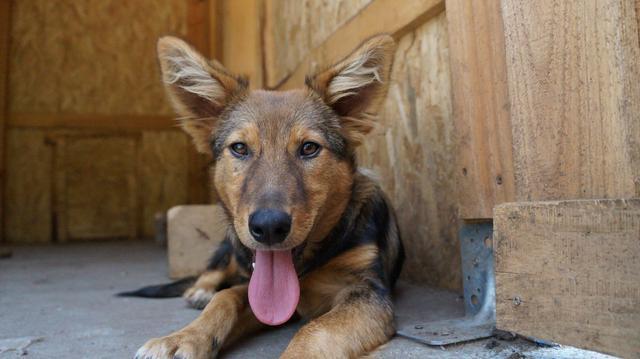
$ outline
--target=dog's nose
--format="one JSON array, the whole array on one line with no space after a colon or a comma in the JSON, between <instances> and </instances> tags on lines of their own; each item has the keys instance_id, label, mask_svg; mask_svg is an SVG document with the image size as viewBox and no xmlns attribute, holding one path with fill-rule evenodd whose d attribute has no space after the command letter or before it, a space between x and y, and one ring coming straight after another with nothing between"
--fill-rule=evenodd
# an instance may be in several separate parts
<instances>
[{"instance_id":1,"label":"dog's nose","mask_svg":"<svg viewBox=\"0 0 640 359\"><path fill-rule=\"evenodd\" d=\"M249 227L251 235L253 236L255 240L266 245L276 244L282 242L287 236L291 227L291 216L285 212L273 209L258 209L249 216Z\"/></svg>"}]
</instances>

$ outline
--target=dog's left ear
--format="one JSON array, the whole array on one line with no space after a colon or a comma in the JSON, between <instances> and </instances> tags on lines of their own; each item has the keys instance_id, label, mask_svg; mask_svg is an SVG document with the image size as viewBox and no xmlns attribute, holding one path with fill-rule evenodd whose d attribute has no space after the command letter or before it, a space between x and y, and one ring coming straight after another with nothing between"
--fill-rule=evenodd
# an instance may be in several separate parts
<instances>
[{"instance_id":1,"label":"dog's left ear","mask_svg":"<svg viewBox=\"0 0 640 359\"><path fill-rule=\"evenodd\" d=\"M330 106L341 119L343 133L352 145L357 145L363 142L364 136L373 129L378 111L386 95L389 83L390 72L395 49L395 42L391 36L385 34L373 37L366 41L350 55L340 62L323 71L306 78L306 84L323 98L326 104Z\"/></svg>"}]
</instances>

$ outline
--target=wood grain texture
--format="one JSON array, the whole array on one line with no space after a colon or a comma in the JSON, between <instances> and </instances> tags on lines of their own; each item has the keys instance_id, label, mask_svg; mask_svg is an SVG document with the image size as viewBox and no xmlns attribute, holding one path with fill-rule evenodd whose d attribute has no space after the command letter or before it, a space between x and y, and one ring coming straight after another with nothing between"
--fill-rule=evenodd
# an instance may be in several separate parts
<instances>
[{"instance_id":1,"label":"wood grain texture","mask_svg":"<svg viewBox=\"0 0 640 359\"><path fill-rule=\"evenodd\" d=\"M221 0L189 0L188 10L187 31L189 41L198 51L206 57L220 60L222 55L222 37L221 18L219 13ZM187 191L187 197L176 203L204 204L210 202L209 189L208 165L211 157L199 153L191 143L182 144L180 148L185 148L187 155L186 161L187 165L187 182L182 184ZM160 206L164 212L168 209L164 206ZM153 217L145 217L146 223ZM178 154L182 151L174 151Z\"/></svg>"},{"instance_id":2,"label":"wood grain texture","mask_svg":"<svg viewBox=\"0 0 640 359\"><path fill-rule=\"evenodd\" d=\"M263 34L265 43L270 45L265 47L266 67L266 86L271 87L275 86L291 72L292 72L309 51L319 45L339 27L348 21L373 0L343 0L335 1L313 0L287 1L275 0L265 0L265 30Z\"/></svg>"},{"instance_id":3,"label":"wood grain texture","mask_svg":"<svg viewBox=\"0 0 640 359\"><path fill-rule=\"evenodd\" d=\"M496 259L497 321L498 328L560 343L631 358L640 357L640 284L637 277L640 272L640 199L626 200L585 200L550 202L511 203L496 207L494 221L495 227L494 242Z\"/></svg>"},{"instance_id":4,"label":"wood grain texture","mask_svg":"<svg viewBox=\"0 0 640 359\"><path fill-rule=\"evenodd\" d=\"M640 195L640 66L640 43L638 37L638 25L633 2L628 0L572 1L549 0L530 2L502 0L511 110L517 197L518 201L558 199L599 198L628 198Z\"/></svg>"},{"instance_id":5,"label":"wood grain texture","mask_svg":"<svg viewBox=\"0 0 640 359\"><path fill-rule=\"evenodd\" d=\"M252 88L262 88L263 82L262 31L264 4L263 0L224 0L222 4L222 25L223 31L222 62L231 72L248 76Z\"/></svg>"},{"instance_id":6,"label":"wood grain texture","mask_svg":"<svg viewBox=\"0 0 640 359\"><path fill-rule=\"evenodd\" d=\"M49 242L52 238L52 190L53 182L52 173L53 149L51 145L47 144L45 132L37 130L9 129L7 133L7 162L7 171L10 175L6 177L5 190L5 239L10 242Z\"/></svg>"},{"instance_id":7,"label":"wood grain texture","mask_svg":"<svg viewBox=\"0 0 640 359\"><path fill-rule=\"evenodd\" d=\"M175 0L158 2L154 0L141 0L124 2L116 0L97 0L81 1L67 0L55 1L21 0L13 2L13 18L11 51L10 96L10 112L90 114L171 114L162 86L156 58L155 44L160 35L173 34L184 37L186 30L187 1Z\"/></svg>"},{"instance_id":8,"label":"wood grain texture","mask_svg":"<svg viewBox=\"0 0 640 359\"><path fill-rule=\"evenodd\" d=\"M413 281L456 289L461 287L460 261L457 237L456 206L456 188L453 180L455 167L454 157L455 149L452 113L447 25L445 14L442 13L400 39L396 51L391 83L378 128L367 139L358 154L362 166L370 168L379 176L383 187L396 209L401 232L408 256L402 275Z\"/></svg>"},{"instance_id":9,"label":"wood grain texture","mask_svg":"<svg viewBox=\"0 0 640 359\"><path fill-rule=\"evenodd\" d=\"M338 28L319 45L307 52L305 56L299 63L294 70L289 72L283 80L273 86L279 89L289 89L302 86L306 75L322 67L327 66L339 60L347 55L361 43L368 38L377 33L390 33L397 39L444 11L444 0L375 0L363 9L349 21ZM277 57L274 61L279 61Z\"/></svg>"},{"instance_id":10,"label":"wood grain texture","mask_svg":"<svg viewBox=\"0 0 640 359\"><path fill-rule=\"evenodd\" d=\"M154 215L158 212L165 212L173 206L189 202L189 161L191 144L185 133L175 131L146 131L142 133L138 160L139 192L142 213L141 218L141 232L144 237L150 237L154 235Z\"/></svg>"},{"instance_id":11,"label":"wood grain texture","mask_svg":"<svg viewBox=\"0 0 640 359\"><path fill-rule=\"evenodd\" d=\"M137 138L133 135L75 134L68 134L63 140L58 142L58 153L55 172L63 172L57 178L64 181L55 187L60 190L55 194L57 210L59 241L113 238L136 238L138 234L138 215L139 197L137 192L140 188L137 183L136 169L137 147Z\"/></svg>"},{"instance_id":12,"label":"wood grain texture","mask_svg":"<svg viewBox=\"0 0 640 359\"><path fill-rule=\"evenodd\" d=\"M457 165L454 173L458 183L459 216L463 219L492 218L493 207L497 204L515 200L515 178L513 170L512 147L512 132L510 118L504 44L504 38L500 2L492 0L471 1L463 0L448 0L446 4L450 51L454 123L457 140L456 151Z\"/></svg>"}]
</instances>

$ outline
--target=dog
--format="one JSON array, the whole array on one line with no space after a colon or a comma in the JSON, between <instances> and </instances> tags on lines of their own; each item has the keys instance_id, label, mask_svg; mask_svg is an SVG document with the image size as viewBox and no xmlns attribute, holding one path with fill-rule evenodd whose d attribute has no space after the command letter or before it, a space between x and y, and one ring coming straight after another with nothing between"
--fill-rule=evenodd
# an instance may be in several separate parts
<instances>
[{"instance_id":1,"label":"dog","mask_svg":"<svg viewBox=\"0 0 640 359\"><path fill-rule=\"evenodd\" d=\"M164 285L148 287L126 295L160 297L184 295L193 307L205 307L199 317L185 327L167 336L150 340L137 351L135 358L214 358L223 347L262 328L286 323L295 313L309 321L296 333L281 358L348 358L366 354L388 341L395 333L391 292L402 268L404 253L394 210L378 184L356 165L356 149L376 124L376 115L387 93L395 46L393 38L384 34L369 39L341 61L305 78L305 88L287 91L249 90L247 78L232 74L217 62L207 60L184 41L173 37L163 37L158 42L157 49L165 87L182 127L191 137L198 151L210 155L213 184L229 222L226 237L212 257L207 270L194 282L187 279Z\"/></svg>"}]
</instances>

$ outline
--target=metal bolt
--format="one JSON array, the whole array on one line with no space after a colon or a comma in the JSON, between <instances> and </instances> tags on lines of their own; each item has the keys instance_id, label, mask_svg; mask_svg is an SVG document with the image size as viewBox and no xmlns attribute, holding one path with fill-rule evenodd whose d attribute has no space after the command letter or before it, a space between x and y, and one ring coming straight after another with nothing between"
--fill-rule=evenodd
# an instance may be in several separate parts
<instances>
[{"instance_id":1,"label":"metal bolt","mask_svg":"<svg viewBox=\"0 0 640 359\"><path fill-rule=\"evenodd\" d=\"M419 330L425 328L421 325L415 325L414 328Z\"/></svg>"},{"instance_id":2,"label":"metal bolt","mask_svg":"<svg viewBox=\"0 0 640 359\"><path fill-rule=\"evenodd\" d=\"M513 299L513 305L515 306L519 306L522 302L521 298L519 296L515 296Z\"/></svg>"}]
</instances>

